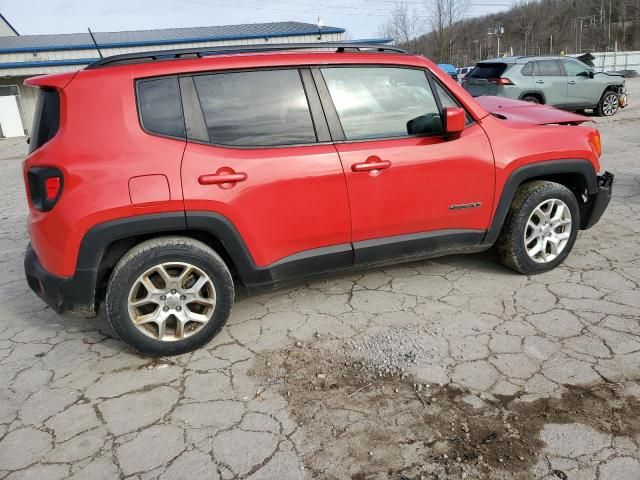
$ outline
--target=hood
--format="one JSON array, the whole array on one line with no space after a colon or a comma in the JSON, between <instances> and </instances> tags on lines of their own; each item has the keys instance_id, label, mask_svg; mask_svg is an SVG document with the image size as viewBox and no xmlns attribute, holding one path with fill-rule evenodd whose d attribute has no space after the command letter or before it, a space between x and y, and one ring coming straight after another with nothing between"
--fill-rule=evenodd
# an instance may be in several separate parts
<instances>
[{"instance_id":1,"label":"hood","mask_svg":"<svg viewBox=\"0 0 640 480\"><path fill-rule=\"evenodd\" d=\"M481 96L474 99L488 111L499 118L527 125L568 124L572 124L576 125L587 122L592 122L591 118L573 113L557 109L553 107L545 105L541 105L523 101L491 96Z\"/></svg>"}]
</instances>

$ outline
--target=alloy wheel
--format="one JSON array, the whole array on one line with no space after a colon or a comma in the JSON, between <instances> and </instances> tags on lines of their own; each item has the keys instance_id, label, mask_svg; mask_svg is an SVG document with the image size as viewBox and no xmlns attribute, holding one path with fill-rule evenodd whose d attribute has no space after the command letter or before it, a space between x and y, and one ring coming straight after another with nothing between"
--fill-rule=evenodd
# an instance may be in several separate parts
<instances>
[{"instance_id":1,"label":"alloy wheel","mask_svg":"<svg viewBox=\"0 0 640 480\"><path fill-rule=\"evenodd\" d=\"M572 221L570 209L561 199L548 199L539 204L532 212L527 222L524 234L524 242L527 255L536 263L547 263L556 259L565 248L571 235Z\"/></svg>"},{"instance_id":2,"label":"alloy wheel","mask_svg":"<svg viewBox=\"0 0 640 480\"><path fill-rule=\"evenodd\" d=\"M615 114L619 107L619 103L618 94L610 93L604 98L602 108L603 113L607 116L611 116Z\"/></svg>"},{"instance_id":3,"label":"alloy wheel","mask_svg":"<svg viewBox=\"0 0 640 480\"><path fill-rule=\"evenodd\" d=\"M211 320L216 306L216 293L212 280L203 270L189 263L176 262L158 264L142 273L133 284L128 297L128 307L129 317L136 328L147 336L159 341L176 341L192 336Z\"/></svg>"}]
</instances>

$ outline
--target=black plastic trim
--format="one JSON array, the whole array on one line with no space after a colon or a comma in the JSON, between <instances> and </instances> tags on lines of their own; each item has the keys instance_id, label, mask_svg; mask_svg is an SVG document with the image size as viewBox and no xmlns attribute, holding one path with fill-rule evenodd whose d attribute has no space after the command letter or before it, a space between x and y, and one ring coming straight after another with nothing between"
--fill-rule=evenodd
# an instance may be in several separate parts
<instances>
[{"instance_id":1,"label":"black plastic trim","mask_svg":"<svg viewBox=\"0 0 640 480\"><path fill-rule=\"evenodd\" d=\"M60 198L64 189L64 175L58 168L54 167L31 167L27 173L27 179L29 194L31 202L36 209L40 211L45 212L52 210ZM50 178L58 178L60 181L60 186L57 194L55 198L51 200L47 199L46 190L46 180Z\"/></svg>"},{"instance_id":2,"label":"black plastic trim","mask_svg":"<svg viewBox=\"0 0 640 480\"><path fill-rule=\"evenodd\" d=\"M70 277L57 277L45 271L30 247L25 258L25 270L29 284L34 291L59 313L83 317L95 317L98 301L96 295L104 280L101 276L101 263L110 245L115 241L130 238L184 232L207 234L215 238L225 251L221 253L232 261L241 283L249 290L265 290L287 281L314 275L348 269L358 266L405 261L457 253L467 253L485 250L486 246L479 244L485 232L477 230L447 230L410 234L351 243L338 244L295 253L266 266L257 266L247 247L232 222L224 216L212 212L196 211L185 214L181 212L171 212L145 215L116 220L97 225L88 231L82 239L75 274Z\"/></svg>"},{"instance_id":3,"label":"black plastic trim","mask_svg":"<svg viewBox=\"0 0 640 480\"><path fill-rule=\"evenodd\" d=\"M109 66L122 65L134 63L140 63L158 60L172 60L184 58L197 58L214 54L227 54L251 52L268 52L323 49L335 49L336 52L341 53L350 50L363 53L370 52L378 53L383 52L401 54L408 54L408 52L400 47L376 44L340 42L320 42L316 43L304 43L257 45L217 46L194 47L190 48L163 50L131 53L111 56L99 60L87 66L86 69L94 69Z\"/></svg>"},{"instance_id":4,"label":"black plastic trim","mask_svg":"<svg viewBox=\"0 0 640 480\"><path fill-rule=\"evenodd\" d=\"M52 308L55 312L80 317L94 317L96 313L95 302L95 276L93 272L87 271L79 271L72 277L59 277L51 274L42 267L30 243L25 254L24 266L27 282L31 289Z\"/></svg>"},{"instance_id":5,"label":"black plastic trim","mask_svg":"<svg viewBox=\"0 0 640 480\"><path fill-rule=\"evenodd\" d=\"M440 256L449 254L478 252L487 249L480 244L485 234L485 230L454 229L442 230L409 234L354 242L355 265L364 265L385 263Z\"/></svg>"},{"instance_id":6,"label":"black plastic trim","mask_svg":"<svg viewBox=\"0 0 640 480\"><path fill-rule=\"evenodd\" d=\"M598 192L589 196L585 206L585 210L581 212L585 218L581 218L582 222L581 229L585 230L590 228L598 222L608 206L611 199L614 179L614 175L607 171L597 177L598 183Z\"/></svg>"},{"instance_id":7,"label":"black plastic trim","mask_svg":"<svg viewBox=\"0 0 640 480\"><path fill-rule=\"evenodd\" d=\"M315 83L312 76L310 68L300 68L300 74L307 99L307 100L316 134L317 142L331 142L331 137L325 115Z\"/></svg>"},{"instance_id":8,"label":"black plastic trim","mask_svg":"<svg viewBox=\"0 0 640 480\"><path fill-rule=\"evenodd\" d=\"M232 222L223 216L212 212L186 212L187 230L206 232L219 240L233 262L242 283L249 288L256 286L267 285L297 277L349 267L353 264L353 256L351 244L342 244L314 249L297 253L284 258L268 266L260 267L256 265L247 247Z\"/></svg>"},{"instance_id":9,"label":"black plastic trim","mask_svg":"<svg viewBox=\"0 0 640 480\"><path fill-rule=\"evenodd\" d=\"M125 218L99 224L90 229L83 237L78 257L76 270L98 270L102 256L109 245L115 241L135 236L169 232L173 231L186 230L187 226L183 211L161 213L144 215Z\"/></svg>"},{"instance_id":10,"label":"black plastic trim","mask_svg":"<svg viewBox=\"0 0 640 480\"><path fill-rule=\"evenodd\" d=\"M209 137L204 117L192 76L181 76L179 79L180 92L182 103L183 114L185 121L185 126L186 136L188 140L193 140L201 142L209 142Z\"/></svg>"},{"instance_id":11,"label":"black plastic trim","mask_svg":"<svg viewBox=\"0 0 640 480\"><path fill-rule=\"evenodd\" d=\"M323 76L320 70L322 67L314 66L311 71L323 109L330 132L332 140L335 142L344 141L346 138L334 104Z\"/></svg>"},{"instance_id":12,"label":"black plastic trim","mask_svg":"<svg viewBox=\"0 0 640 480\"><path fill-rule=\"evenodd\" d=\"M570 159L564 159L562 160L551 160L522 166L511 173L505 184L499 201L495 210L493 221L482 242L483 245L492 245L497 239L499 235L516 191L520 185L529 180L536 178L542 178L557 174L575 173L579 174L584 178L587 189L589 195L595 194L598 190L598 186L596 174L594 167L588 160Z\"/></svg>"}]
</instances>

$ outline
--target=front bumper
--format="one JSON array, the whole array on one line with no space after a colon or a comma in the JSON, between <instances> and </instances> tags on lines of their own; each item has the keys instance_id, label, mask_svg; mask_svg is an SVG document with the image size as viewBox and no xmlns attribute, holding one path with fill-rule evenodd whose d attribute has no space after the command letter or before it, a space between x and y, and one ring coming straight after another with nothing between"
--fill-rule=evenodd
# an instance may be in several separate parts
<instances>
[{"instance_id":1,"label":"front bumper","mask_svg":"<svg viewBox=\"0 0 640 480\"><path fill-rule=\"evenodd\" d=\"M25 254L24 264L26 279L31 289L49 306L58 313L73 316L90 318L96 316L95 293L95 284L94 271L78 271L73 277L59 277L50 273L43 268L33 248L29 245Z\"/></svg>"},{"instance_id":2,"label":"front bumper","mask_svg":"<svg viewBox=\"0 0 640 480\"><path fill-rule=\"evenodd\" d=\"M598 183L598 191L591 195L589 195L587 200L584 204L581 212L582 216L582 222L581 229L585 230L590 228L598 222L606 209L611 199L614 175L607 171L597 177Z\"/></svg>"}]
</instances>

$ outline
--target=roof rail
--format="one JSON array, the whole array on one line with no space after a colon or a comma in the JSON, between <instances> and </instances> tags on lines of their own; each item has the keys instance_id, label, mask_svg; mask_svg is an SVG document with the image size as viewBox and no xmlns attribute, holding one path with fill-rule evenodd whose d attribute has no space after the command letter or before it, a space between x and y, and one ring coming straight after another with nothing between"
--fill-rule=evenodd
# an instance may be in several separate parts
<instances>
[{"instance_id":1,"label":"roof rail","mask_svg":"<svg viewBox=\"0 0 640 480\"><path fill-rule=\"evenodd\" d=\"M407 51L399 47L369 43L317 42L319 43L304 43L260 45L215 46L141 52L116 55L103 58L87 66L86 69L93 69L102 67L162 60L186 58L199 58L210 55L252 52L263 52L316 49L335 49L339 54L348 50L354 50L360 52L383 52L407 54Z\"/></svg>"}]
</instances>

